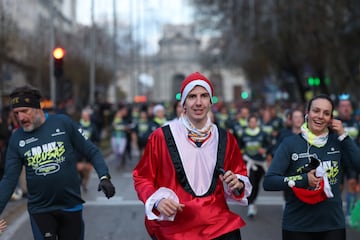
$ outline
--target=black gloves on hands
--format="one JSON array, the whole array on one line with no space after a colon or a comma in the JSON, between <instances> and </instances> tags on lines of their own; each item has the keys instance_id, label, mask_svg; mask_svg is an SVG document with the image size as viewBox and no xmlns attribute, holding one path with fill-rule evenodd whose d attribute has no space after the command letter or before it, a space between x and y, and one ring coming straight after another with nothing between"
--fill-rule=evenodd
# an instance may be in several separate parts
<instances>
[{"instance_id":1,"label":"black gloves on hands","mask_svg":"<svg viewBox=\"0 0 360 240\"><path fill-rule=\"evenodd\" d=\"M115 192L115 188L114 186L110 180L106 178L103 179L102 178L98 186L98 191L103 191L105 195L108 199L114 196Z\"/></svg>"}]
</instances>

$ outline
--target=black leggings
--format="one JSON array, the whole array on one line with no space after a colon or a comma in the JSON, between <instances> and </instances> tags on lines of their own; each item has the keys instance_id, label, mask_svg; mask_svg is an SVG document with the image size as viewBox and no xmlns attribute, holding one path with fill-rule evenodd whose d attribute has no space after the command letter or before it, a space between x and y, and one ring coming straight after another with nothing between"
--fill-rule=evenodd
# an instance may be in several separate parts
<instances>
[{"instance_id":1,"label":"black leggings","mask_svg":"<svg viewBox=\"0 0 360 240\"><path fill-rule=\"evenodd\" d=\"M82 216L82 210L79 211L54 211L45 213L33 214L30 215L31 224L34 237L35 240L84 240L84 224Z\"/></svg>"},{"instance_id":2,"label":"black leggings","mask_svg":"<svg viewBox=\"0 0 360 240\"><path fill-rule=\"evenodd\" d=\"M212 240L241 240L241 234L239 229L237 229L233 231L225 234L221 236L214 239ZM157 240L156 236L152 236L151 239L153 240Z\"/></svg>"},{"instance_id":3,"label":"black leggings","mask_svg":"<svg viewBox=\"0 0 360 240\"><path fill-rule=\"evenodd\" d=\"M241 240L241 236L240 231L239 229L232 231L214 239L215 240Z\"/></svg>"},{"instance_id":4,"label":"black leggings","mask_svg":"<svg viewBox=\"0 0 360 240\"><path fill-rule=\"evenodd\" d=\"M251 167L250 169L249 178L250 182L252 185L252 191L249 197L248 198L248 204L253 204L257 198L262 177L265 175L265 171L262 166L256 165L258 169L254 170Z\"/></svg>"},{"instance_id":5,"label":"black leggings","mask_svg":"<svg viewBox=\"0 0 360 240\"><path fill-rule=\"evenodd\" d=\"M346 238L346 230L344 229L339 229L335 230L318 232L303 232L289 231L283 230L282 233L282 239L285 240L345 240Z\"/></svg>"}]
</instances>

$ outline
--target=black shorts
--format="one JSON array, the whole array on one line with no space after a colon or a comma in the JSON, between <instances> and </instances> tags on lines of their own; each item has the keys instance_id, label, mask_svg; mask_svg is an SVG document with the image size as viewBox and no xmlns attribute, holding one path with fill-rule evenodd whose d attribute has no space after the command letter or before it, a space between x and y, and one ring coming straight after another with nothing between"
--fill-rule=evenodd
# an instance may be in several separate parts
<instances>
[{"instance_id":1,"label":"black shorts","mask_svg":"<svg viewBox=\"0 0 360 240\"><path fill-rule=\"evenodd\" d=\"M345 240L346 238L346 230L344 229L338 229L334 230L318 232L300 232L292 231L282 230L282 239L285 240Z\"/></svg>"},{"instance_id":2,"label":"black shorts","mask_svg":"<svg viewBox=\"0 0 360 240\"><path fill-rule=\"evenodd\" d=\"M33 233L35 240L70 240L68 239L77 240L84 240L84 224L82 216L82 210L74 211L68 211L56 210L58 211L46 212L47 213L30 214L30 220Z\"/></svg>"},{"instance_id":3,"label":"black shorts","mask_svg":"<svg viewBox=\"0 0 360 240\"><path fill-rule=\"evenodd\" d=\"M212 240L241 240L241 234L239 229L237 229L233 231L225 234L221 236L214 239ZM153 240L157 240L156 236L152 236L151 239Z\"/></svg>"}]
</instances>

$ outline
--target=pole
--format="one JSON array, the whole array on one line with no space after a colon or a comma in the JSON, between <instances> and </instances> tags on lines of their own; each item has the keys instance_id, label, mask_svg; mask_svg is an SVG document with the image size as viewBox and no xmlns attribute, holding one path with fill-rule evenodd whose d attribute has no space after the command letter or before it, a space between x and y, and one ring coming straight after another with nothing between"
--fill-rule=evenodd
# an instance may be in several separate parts
<instances>
[{"instance_id":1,"label":"pole","mask_svg":"<svg viewBox=\"0 0 360 240\"><path fill-rule=\"evenodd\" d=\"M250 11L249 16L250 14L249 19L250 19L249 23L250 33L250 38L254 38L255 36L256 29L254 28L256 28L255 13L255 1L253 0L251 0L249 4Z\"/></svg>"},{"instance_id":2,"label":"pole","mask_svg":"<svg viewBox=\"0 0 360 240\"><path fill-rule=\"evenodd\" d=\"M92 0L91 3L91 22L92 24L90 40L90 49L91 47L90 55L91 53L90 60L90 70L89 83L90 87L89 92L89 105L92 106L94 105L95 101L95 63L96 59L95 42L95 30L94 11L94 0Z\"/></svg>"},{"instance_id":3,"label":"pole","mask_svg":"<svg viewBox=\"0 0 360 240\"><path fill-rule=\"evenodd\" d=\"M50 9L50 15L51 13L50 20L50 40L49 63L50 61L49 68L50 88L50 90L51 100L54 105L55 108L56 106L57 97L56 94L56 80L54 74L54 60L52 54L55 44L55 36L54 19L56 15L55 14L55 9L54 2L52 1L48 1Z\"/></svg>"},{"instance_id":4,"label":"pole","mask_svg":"<svg viewBox=\"0 0 360 240\"><path fill-rule=\"evenodd\" d=\"M0 109L3 109L3 103L4 87L4 74L2 74L4 69L3 65L4 65L3 59L1 57L0 60L0 72L2 75L0 78L1 83L0 86ZM5 23L5 14L4 3L3 1L5 0L1 0L0 3L0 36L3 36L5 32L4 29ZM4 46L4 42L5 42L3 38L1 38L0 41L0 46ZM3 50L0 50L1 54Z\"/></svg>"},{"instance_id":5,"label":"pole","mask_svg":"<svg viewBox=\"0 0 360 240\"><path fill-rule=\"evenodd\" d=\"M114 99L115 97L115 103L119 102L118 101L117 94L117 73L116 75L117 69L117 23L116 4L116 0L113 0L113 86L115 90Z\"/></svg>"},{"instance_id":6,"label":"pole","mask_svg":"<svg viewBox=\"0 0 360 240\"><path fill-rule=\"evenodd\" d=\"M135 82L137 78L136 75L136 68L135 63L136 65L135 52L135 34L136 24L134 21L134 2L133 0L129 0L130 4L129 19L130 17L130 28L129 26L130 34L130 56L131 60L130 77L130 90L131 88L130 97L130 98L132 102L134 98L136 93L135 88Z\"/></svg>"}]
</instances>

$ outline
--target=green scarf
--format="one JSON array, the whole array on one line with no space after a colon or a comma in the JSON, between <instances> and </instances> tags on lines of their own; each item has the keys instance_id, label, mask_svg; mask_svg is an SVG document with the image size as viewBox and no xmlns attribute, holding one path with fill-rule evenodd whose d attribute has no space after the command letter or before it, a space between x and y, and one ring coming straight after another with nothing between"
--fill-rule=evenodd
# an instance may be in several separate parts
<instances>
[{"instance_id":1,"label":"green scarf","mask_svg":"<svg viewBox=\"0 0 360 240\"><path fill-rule=\"evenodd\" d=\"M253 128L249 128L249 127L245 129L245 133L249 135L250 136L255 136L259 134L260 133L260 129L259 127Z\"/></svg>"},{"instance_id":2,"label":"green scarf","mask_svg":"<svg viewBox=\"0 0 360 240\"><path fill-rule=\"evenodd\" d=\"M310 131L307 125L307 123L304 123L301 127L301 134L304 139L310 144L314 146L319 148L324 146L327 143L329 131L328 130L323 134L319 136L317 136Z\"/></svg>"}]
</instances>

